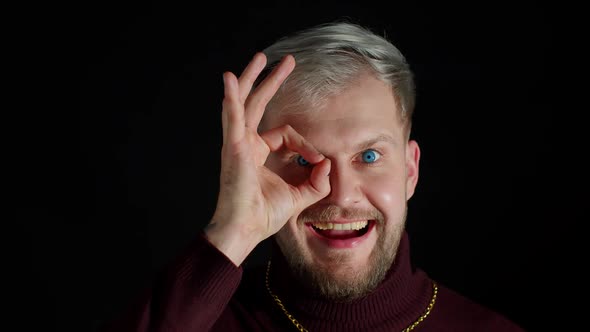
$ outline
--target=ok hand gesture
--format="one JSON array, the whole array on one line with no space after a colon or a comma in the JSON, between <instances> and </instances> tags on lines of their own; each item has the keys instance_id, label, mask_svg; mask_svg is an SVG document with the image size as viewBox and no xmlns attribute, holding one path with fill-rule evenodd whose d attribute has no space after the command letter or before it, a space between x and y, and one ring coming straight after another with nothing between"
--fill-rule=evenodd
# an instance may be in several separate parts
<instances>
[{"instance_id":1,"label":"ok hand gesture","mask_svg":"<svg viewBox=\"0 0 590 332\"><path fill-rule=\"evenodd\" d=\"M223 144L221 155L220 189L216 210L210 223L204 231L209 241L239 266L258 243L279 231L291 217L329 194L330 190L329 178L330 162L289 125L271 129L263 133L258 133L258 126L268 103L295 66L295 59L290 55L286 56L262 82L252 91L253 84L267 63L264 53L257 53L239 77L230 72L224 72L224 94L222 115L223 135ZM295 186L290 184L264 165L270 153L287 148L299 154L313 165L309 178Z\"/></svg>"}]
</instances>

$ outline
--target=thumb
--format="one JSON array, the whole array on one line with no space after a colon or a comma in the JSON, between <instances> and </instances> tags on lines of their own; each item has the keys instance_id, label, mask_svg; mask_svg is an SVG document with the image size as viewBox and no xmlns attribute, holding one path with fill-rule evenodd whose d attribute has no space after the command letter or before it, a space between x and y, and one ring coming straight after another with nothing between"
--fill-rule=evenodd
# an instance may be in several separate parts
<instances>
[{"instance_id":1,"label":"thumb","mask_svg":"<svg viewBox=\"0 0 590 332\"><path fill-rule=\"evenodd\" d=\"M331 168L331 161L327 158L326 158L315 165L312 170L309 178L303 183L296 187L299 192L299 201L295 202L297 211L300 211L304 209L330 194L330 186L329 175Z\"/></svg>"}]
</instances>

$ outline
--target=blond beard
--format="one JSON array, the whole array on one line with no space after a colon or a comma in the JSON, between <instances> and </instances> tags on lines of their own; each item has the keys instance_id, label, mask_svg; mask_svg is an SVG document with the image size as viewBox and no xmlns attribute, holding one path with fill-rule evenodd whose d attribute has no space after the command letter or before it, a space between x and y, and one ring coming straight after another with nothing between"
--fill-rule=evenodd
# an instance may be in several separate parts
<instances>
[{"instance_id":1,"label":"blond beard","mask_svg":"<svg viewBox=\"0 0 590 332\"><path fill-rule=\"evenodd\" d=\"M384 279L395 259L397 251L402 236L406 218L405 213L398 227L387 233L381 232L369 257L368 264L360 270L349 262L351 253L336 250L326 253L327 259L325 264L319 264L311 261L311 256L303 253L307 250L292 236L280 232L274 237L294 276L301 284L313 294L326 299L343 302L357 299L371 293ZM367 215L364 211L345 211L337 207L329 207L320 211L303 214L298 218L298 222L303 223L309 220L319 221L330 220L335 215L350 217L354 216ZM384 226L383 216L380 212L371 211L366 219L375 220L379 225Z\"/></svg>"}]
</instances>

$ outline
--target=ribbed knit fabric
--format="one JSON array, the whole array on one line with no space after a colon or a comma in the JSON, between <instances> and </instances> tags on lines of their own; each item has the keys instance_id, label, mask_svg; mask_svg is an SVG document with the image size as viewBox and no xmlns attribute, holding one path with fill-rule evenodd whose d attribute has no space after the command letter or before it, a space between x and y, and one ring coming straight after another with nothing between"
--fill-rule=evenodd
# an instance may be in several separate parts
<instances>
[{"instance_id":1,"label":"ribbed knit fabric","mask_svg":"<svg viewBox=\"0 0 590 332\"><path fill-rule=\"evenodd\" d=\"M395 262L387 274L384 282L379 285L375 291L363 298L350 302L336 303L308 296L303 288L299 287L297 281L291 279L287 264L278 250L273 250L273 261L271 266L270 281L273 292L277 294L296 318L311 331L375 331L379 329L390 331L400 331L416 321L425 311L433 295L432 283L422 271L412 272L409 257L409 245L407 236L404 232Z\"/></svg>"},{"instance_id":2,"label":"ribbed knit fabric","mask_svg":"<svg viewBox=\"0 0 590 332\"><path fill-rule=\"evenodd\" d=\"M298 331L269 295L265 285L266 266L237 267L201 235L172 264L160 280L125 314L104 331L170 332L217 331L221 332L242 331ZM351 302L337 303L312 297L291 278L286 262L277 250L273 250L270 280L273 292L278 295L289 312L310 332L321 331L332 332L363 331L380 332L402 331L424 313L433 295L432 280L422 271L411 267L408 234L404 233L395 262L382 283L368 296ZM461 332L485 331L522 332L521 328L506 318L466 298L439 284L436 302L428 317L416 327L414 331Z\"/></svg>"}]
</instances>

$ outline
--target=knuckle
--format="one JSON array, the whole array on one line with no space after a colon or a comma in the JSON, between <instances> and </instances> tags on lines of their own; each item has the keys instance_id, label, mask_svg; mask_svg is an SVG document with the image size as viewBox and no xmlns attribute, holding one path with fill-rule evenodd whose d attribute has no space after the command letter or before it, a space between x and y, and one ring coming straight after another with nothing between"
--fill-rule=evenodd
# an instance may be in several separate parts
<instances>
[{"instance_id":1,"label":"knuckle","mask_svg":"<svg viewBox=\"0 0 590 332\"><path fill-rule=\"evenodd\" d=\"M264 96L260 96L257 102L257 107L265 107L269 102L271 98L271 96L263 95Z\"/></svg>"},{"instance_id":2,"label":"knuckle","mask_svg":"<svg viewBox=\"0 0 590 332\"><path fill-rule=\"evenodd\" d=\"M253 79L250 77L241 77L240 82L241 84L239 85L247 86L251 86L253 83Z\"/></svg>"},{"instance_id":3,"label":"knuckle","mask_svg":"<svg viewBox=\"0 0 590 332\"><path fill-rule=\"evenodd\" d=\"M234 102L233 98L229 96L225 96L222 101L222 105L225 107L227 107L231 106Z\"/></svg>"}]
</instances>

